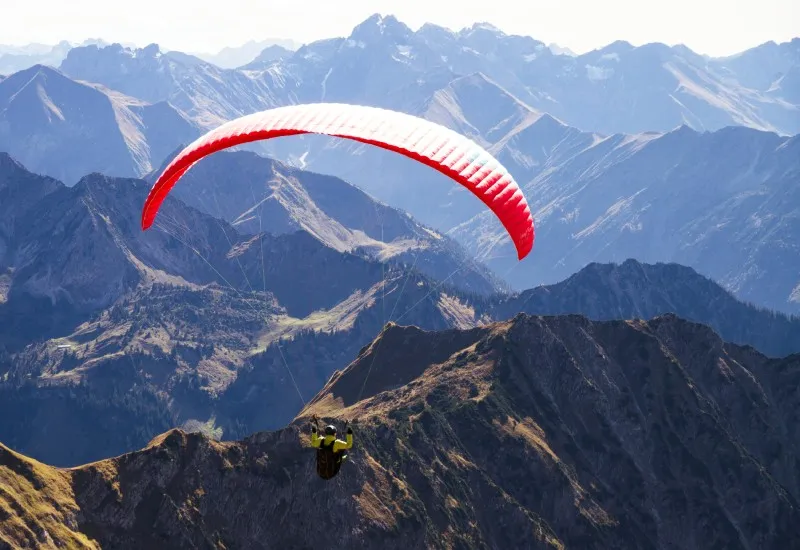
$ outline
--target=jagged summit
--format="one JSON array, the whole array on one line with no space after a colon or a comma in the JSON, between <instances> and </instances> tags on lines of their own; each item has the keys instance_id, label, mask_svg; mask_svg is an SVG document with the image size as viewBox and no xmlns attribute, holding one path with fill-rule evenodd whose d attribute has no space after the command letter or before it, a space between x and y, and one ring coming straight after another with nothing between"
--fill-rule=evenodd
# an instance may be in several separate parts
<instances>
[{"instance_id":1,"label":"jagged summit","mask_svg":"<svg viewBox=\"0 0 800 550\"><path fill-rule=\"evenodd\" d=\"M393 42L399 40L405 40L413 34L409 27L399 21L395 16L391 15L384 16L380 14L376 13L365 20L354 28L349 38L356 41L363 41L370 44L380 41L384 41Z\"/></svg>"}]
</instances>

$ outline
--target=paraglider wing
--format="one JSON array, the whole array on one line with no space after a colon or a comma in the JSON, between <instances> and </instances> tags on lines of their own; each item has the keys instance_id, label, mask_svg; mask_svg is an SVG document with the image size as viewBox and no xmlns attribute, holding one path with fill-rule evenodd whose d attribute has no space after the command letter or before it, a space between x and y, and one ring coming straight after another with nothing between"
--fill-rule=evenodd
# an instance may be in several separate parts
<instances>
[{"instance_id":1,"label":"paraglider wing","mask_svg":"<svg viewBox=\"0 0 800 550\"><path fill-rule=\"evenodd\" d=\"M530 252L534 241L534 225L529 207L519 187L505 168L489 153L466 137L435 123L410 115L378 108L355 105L318 103L282 107L255 113L230 121L207 133L185 148L167 167L152 187L143 208L141 224L145 230L151 226L162 203L173 186L192 165L208 155L227 148L254 141L299 134L320 134L350 139L396 152L435 168L468 189L488 206L500 220L513 240L520 261Z\"/></svg>"}]
</instances>

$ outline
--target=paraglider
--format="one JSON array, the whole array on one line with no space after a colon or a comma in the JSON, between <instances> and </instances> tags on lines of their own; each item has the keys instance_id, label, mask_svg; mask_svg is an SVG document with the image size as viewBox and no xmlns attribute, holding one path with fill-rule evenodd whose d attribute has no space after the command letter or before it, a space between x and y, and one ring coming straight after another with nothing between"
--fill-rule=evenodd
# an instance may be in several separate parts
<instances>
[{"instance_id":1,"label":"paraglider","mask_svg":"<svg viewBox=\"0 0 800 550\"><path fill-rule=\"evenodd\" d=\"M348 457L347 451L353 447L353 429L345 422L346 440L338 439L335 426L331 425L326 426L323 435L319 434L320 430L318 419L315 413L312 418L311 431L311 446L317 449L316 467L318 475L325 480L330 480L338 474L342 464Z\"/></svg>"},{"instance_id":2,"label":"paraglider","mask_svg":"<svg viewBox=\"0 0 800 550\"><path fill-rule=\"evenodd\" d=\"M207 133L182 150L169 164L153 185L143 207L141 219L142 230L148 230L152 226L163 202L173 187L192 166L207 156L224 149L255 141L301 134L319 134L349 139L395 152L436 169L467 189L484 203L498 218L512 239L520 261L528 255L534 243L534 226L531 212L522 191L509 173L491 154L469 139L445 127L421 118L385 109L355 105L318 103L282 107L255 113L232 120ZM330 425L321 433L315 416L311 432L311 446L317 450L317 474L328 481L337 475L353 444L353 432L347 423L345 440L338 439L335 426Z\"/></svg>"},{"instance_id":3,"label":"paraglider","mask_svg":"<svg viewBox=\"0 0 800 550\"><path fill-rule=\"evenodd\" d=\"M300 134L321 134L349 139L390 150L432 167L465 187L489 207L499 219L512 239L520 261L531 251L534 240L534 224L528 204L519 187L507 170L489 153L469 139L445 127L415 116L379 108L344 104L317 103L281 107L251 114L230 121L200 137L177 155L155 182L145 202L141 219L142 230L146 230L153 224L160 207L174 185L196 162L209 155L227 148L255 141Z\"/></svg>"}]
</instances>

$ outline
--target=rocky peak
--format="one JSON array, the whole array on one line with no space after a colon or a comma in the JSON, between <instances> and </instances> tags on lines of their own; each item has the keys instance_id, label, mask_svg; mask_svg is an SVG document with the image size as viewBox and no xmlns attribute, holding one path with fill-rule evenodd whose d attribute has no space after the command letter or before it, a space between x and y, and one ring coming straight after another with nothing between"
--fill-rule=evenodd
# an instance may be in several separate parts
<instances>
[{"instance_id":1,"label":"rocky peak","mask_svg":"<svg viewBox=\"0 0 800 550\"><path fill-rule=\"evenodd\" d=\"M134 52L137 56L142 55L149 57L155 57L161 53L161 50L158 44L152 43Z\"/></svg>"},{"instance_id":2,"label":"rocky peak","mask_svg":"<svg viewBox=\"0 0 800 550\"><path fill-rule=\"evenodd\" d=\"M371 16L354 28L349 38L355 41L361 41L367 44L373 45L379 43L403 44L407 42L409 37L413 34L409 27L402 23L393 15L383 16L376 13Z\"/></svg>"}]
</instances>

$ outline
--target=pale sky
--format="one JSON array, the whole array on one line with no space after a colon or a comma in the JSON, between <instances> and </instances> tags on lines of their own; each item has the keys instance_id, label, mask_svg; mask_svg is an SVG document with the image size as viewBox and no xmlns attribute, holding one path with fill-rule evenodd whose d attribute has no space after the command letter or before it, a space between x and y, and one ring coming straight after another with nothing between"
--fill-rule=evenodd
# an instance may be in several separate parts
<instances>
[{"instance_id":1,"label":"pale sky","mask_svg":"<svg viewBox=\"0 0 800 550\"><path fill-rule=\"evenodd\" d=\"M237 46L251 39L288 38L301 42L349 34L353 27L374 13L392 14L415 30L426 21L457 30L479 21L489 22L509 34L529 35L548 44L554 42L581 53L603 46L616 40L626 40L635 45L651 42L682 43L699 53L717 56L735 53L767 41L785 42L800 35L800 0L550 0L546 2L527 0L326 0L208 0L131 0L0 0L0 44L55 43L63 39L79 43L87 38L101 38L110 42L130 42L142 46L155 42L167 49L200 52L215 52L226 46Z\"/></svg>"}]
</instances>

